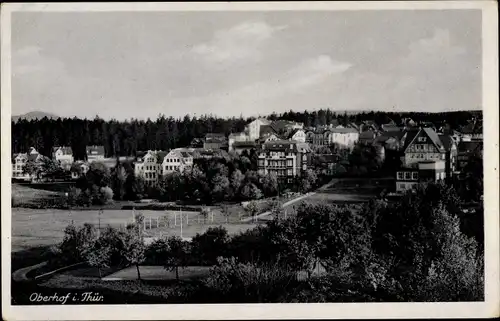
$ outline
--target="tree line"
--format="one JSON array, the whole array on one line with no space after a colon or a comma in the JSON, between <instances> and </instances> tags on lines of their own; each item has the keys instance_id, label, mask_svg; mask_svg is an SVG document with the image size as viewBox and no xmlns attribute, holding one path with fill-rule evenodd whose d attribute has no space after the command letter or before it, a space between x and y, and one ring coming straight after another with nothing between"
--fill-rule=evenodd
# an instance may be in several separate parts
<instances>
[{"instance_id":1,"label":"tree line","mask_svg":"<svg viewBox=\"0 0 500 321\"><path fill-rule=\"evenodd\" d=\"M209 115L198 117L185 116L181 119L161 115L155 120L143 120L133 119L124 121L110 120L104 120L98 117L91 119L67 118L31 120L19 119L12 123L12 153L18 153L27 152L30 147L34 147L43 155L50 156L52 147L57 146L68 146L72 147L75 159L83 161L86 157L85 146L90 145L100 145L104 146L106 157L126 156L135 155L137 151L156 150L168 150L174 148L188 146L194 138L199 138L210 132L224 133L226 136L233 132L242 132L244 126L254 118L222 118ZM304 123L306 127L324 125L336 120L345 125L349 122L371 120L379 124L383 124L392 120L399 123L403 117L410 117L416 121L428 121L438 123L445 121L454 129L466 124L473 116L482 117L480 112L469 112L465 111L441 113L413 113L363 112L352 114L339 114L329 109L299 112L290 111L280 114L273 113L267 117L271 120L276 120L280 119Z\"/></svg>"},{"instance_id":2,"label":"tree line","mask_svg":"<svg viewBox=\"0 0 500 321\"><path fill-rule=\"evenodd\" d=\"M103 205L112 200L136 200L144 198L153 198L162 201L177 201L188 204L212 204L222 202L236 202L248 200L256 200L266 197L272 197L291 189L307 192L325 182L324 178L311 170L306 171L302 177L295 179L293 183L289 184L282 181L274 174L262 175L257 172L256 161L250 160L257 157L255 151L244 155L231 154L227 157L201 158L195 160L192 168L159 177L156 185L147 185L143 178L135 176L133 165L128 162L119 162L111 169L98 162L91 163L89 170L78 178L74 187L69 192L71 206Z\"/></svg>"}]
</instances>

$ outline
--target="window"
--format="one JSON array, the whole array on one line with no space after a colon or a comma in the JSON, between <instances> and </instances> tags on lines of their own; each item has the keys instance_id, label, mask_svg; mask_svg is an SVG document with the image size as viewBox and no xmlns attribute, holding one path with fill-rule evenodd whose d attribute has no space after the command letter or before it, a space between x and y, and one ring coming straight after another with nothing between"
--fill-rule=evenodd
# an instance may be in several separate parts
<instances>
[{"instance_id":1,"label":"window","mask_svg":"<svg viewBox=\"0 0 500 321\"><path fill-rule=\"evenodd\" d=\"M307 159L307 155L303 155L302 159L304 160L302 161L306 161Z\"/></svg>"},{"instance_id":2,"label":"window","mask_svg":"<svg viewBox=\"0 0 500 321\"><path fill-rule=\"evenodd\" d=\"M406 189L406 185L404 183L400 183L399 186L399 187L401 190L405 190Z\"/></svg>"},{"instance_id":3,"label":"window","mask_svg":"<svg viewBox=\"0 0 500 321\"><path fill-rule=\"evenodd\" d=\"M426 137L418 137L417 141L420 142L426 142Z\"/></svg>"},{"instance_id":4,"label":"window","mask_svg":"<svg viewBox=\"0 0 500 321\"><path fill-rule=\"evenodd\" d=\"M445 160L445 154L441 154L441 159L444 160Z\"/></svg>"},{"instance_id":5,"label":"window","mask_svg":"<svg viewBox=\"0 0 500 321\"><path fill-rule=\"evenodd\" d=\"M397 179L399 180L403 180L404 174L403 172L397 172Z\"/></svg>"},{"instance_id":6,"label":"window","mask_svg":"<svg viewBox=\"0 0 500 321\"><path fill-rule=\"evenodd\" d=\"M411 180L411 172L405 172L405 180Z\"/></svg>"},{"instance_id":7,"label":"window","mask_svg":"<svg viewBox=\"0 0 500 321\"><path fill-rule=\"evenodd\" d=\"M440 178L440 174L438 173L436 173L436 180L439 180Z\"/></svg>"},{"instance_id":8,"label":"window","mask_svg":"<svg viewBox=\"0 0 500 321\"><path fill-rule=\"evenodd\" d=\"M412 175L412 179L414 180L418 180L418 172L413 172Z\"/></svg>"},{"instance_id":9,"label":"window","mask_svg":"<svg viewBox=\"0 0 500 321\"><path fill-rule=\"evenodd\" d=\"M293 173L292 169L288 169L287 171L287 175L290 176L294 175L293 174Z\"/></svg>"},{"instance_id":10,"label":"window","mask_svg":"<svg viewBox=\"0 0 500 321\"><path fill-rule=\"evenodd\" d=\"M293 160L292 159L288 159L287 162L287 166L293 166Z\"/></svg>"}]
</instances>

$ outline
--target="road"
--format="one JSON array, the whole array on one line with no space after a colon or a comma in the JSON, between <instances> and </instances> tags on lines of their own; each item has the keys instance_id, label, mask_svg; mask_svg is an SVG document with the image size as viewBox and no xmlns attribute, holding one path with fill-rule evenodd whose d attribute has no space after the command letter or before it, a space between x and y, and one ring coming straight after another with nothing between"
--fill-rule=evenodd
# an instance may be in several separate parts
<instances>
[{"instance_id":1,"label":"road","mask_svg":"<svg viewBox=\"0 0 500 321\"><path fill-rule=\"evenodd\" d=\"M321 192L327 189L331 186L339 182L342 179L332 179L330 182L322 186L315 191L316 192L311 192L284 203L281 207L285 208L310 197L314 195L318 192ZM244 222L248 222L269 216L271 213L271 211L267 211L253 217L247 217L242 219L241 221Z\"/></svg>"}]
</instances>

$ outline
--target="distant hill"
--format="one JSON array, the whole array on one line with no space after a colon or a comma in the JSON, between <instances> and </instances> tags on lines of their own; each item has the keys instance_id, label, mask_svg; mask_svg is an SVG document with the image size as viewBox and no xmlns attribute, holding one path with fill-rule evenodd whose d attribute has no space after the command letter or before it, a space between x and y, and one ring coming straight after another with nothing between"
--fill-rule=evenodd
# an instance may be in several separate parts
<instances>
[{"instance_id":1,"label":"distant hill","mask_svg":"<svg viewBox=\"0 0 500 321\"><path fill-rule=\"evenodd\" d=\"M34 111L21 115L13 116L10 118L14 121L16 121L19 119L25 119L29 121L30 120L42 119L42 118L46 117L50 119L56 119L60 117L58 116L53 114L40 111Z\"/></svg>"}]
</instances>

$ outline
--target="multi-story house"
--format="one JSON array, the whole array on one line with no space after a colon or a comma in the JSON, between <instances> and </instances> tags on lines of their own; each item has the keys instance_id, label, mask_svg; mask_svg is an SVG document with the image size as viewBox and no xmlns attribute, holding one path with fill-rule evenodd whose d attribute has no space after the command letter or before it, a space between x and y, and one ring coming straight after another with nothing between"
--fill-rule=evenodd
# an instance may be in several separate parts
<instances>
[{"instance_id":1,"label":"multi-story house","mask_svg":"<svg viewBox=\"0 0 500 321\"><path fill-rule=\"evenodd\" d=\"M364 131L360 132L359 137L360 144L361 143L366 144L370 144L374 142L375 138L377 137L377 133L376 132L371 130L366 130L368 131Z\"/></svg>"},{"instance_id":2,"label":"multi-story house","mask_svg":"<svg viewBox=\"0 0 500 321\"><path fill-rule=\"evenodd\" d=\"M404 144L403 149L404 156L402 158L402 163L404 167L418 167L418 163L425 161L437 161L439 160L446 161L446 150L437 133L432 128L419 128L421 129L407 131L403 137Z\"/></svg>"},{"instance_id":3,"label":"multi-story house","mask_svg":"<svg viewBox=\"0 0 500 321\"><path fill-rule=\"evenodd\" d=\"M396 170L396 191L400 192L404 190L410 189L414 186L424 181L435 181L447 179L447 171L451 171L451 164L447 162L452 158L447 158L447 149L436 132L432 128L426 127L407 131L402 138L403 142L403 146L402 151L404 156L401 157L401 167ZM450 145L450 153L452 147Z\"/></svg>"},{"instance_id":4,"label":"multi-story house","mask_svg":"<svg viewBox=\"0 0 500 321\"><path fill-rule=\"evenodd\" d=\"M12 170L12 178L16 179L27 180L32 180L32 177L24 171L25 167L28 162L42 162L43 156L32 146L27 153L21 153L13 155Z\"/></svg>"},{"instance_id":5,"label":"multi-story house","mask_svg":"<svg viewBox=\"0 0 500 321\"><path fill-rule=\"evenodd\" d=\"M352 149L359 140L359 133L356 129L352 128L334 128L325 132L326 136L325 145L334 145L342 149Z\"/></svg>"},{"instance_id":6,"label":"multi-story house","mask_svg":"<svg viewBox=\"0 0 500 321\"><path fill-rule=\"evenodd\" d=\"M18 153L20 154L15 154L13 155L12 168L12 178L17 179L25 180L29 180L30 179L30 175L24 172L24 168L28 160L28 158L27 153Z\"/></svg>"},{"instance_id":7,"label":"multi-story house","mask_svg":"<svg viewBox=\"0 0 500 321\"><path fill-rule=\"evenodd\" d=\"M203 148L207 150L226 149L228 148L228 142L224 134L222 133L207 133L204 140Z\"/></svg>"},{"instance_id":8,"label":"multi-story house","mask_svg":"<svg viewBox=\"0 0 500 321\"><path fill-rule=\"evenodd\" d=\"M272 173L276 174L280 181L286 183L292 183L296 177L300 177L303 171L307 170L310 163L310 157L311 151L307 143L299 143L294 141L280 140L262 144L260 149L258 152L258 169L260 174L265 175Z\"/></svg>"},{"instance_id":9,"label":"multi-story house","mask_svg":"<svg viewBox=\"0 0 500 321\"><path fill-rule=\"evenodd\" d=\"M261 118L258 118L246 125L245 131L246 131L249 137L249 139L254 141L258 139L260 137L261 131L261 126L268 125L272 124L269 120Z\"/></svg>"},{"instance_id":10,"label":"multi-story house","mask_svg":"<svg viewBox=\"0 0 500 321\"><path fill-rule=\"evenodd\" d=\"M153 186L157 184L160 176L162 172L162 162L163 160L161 154L157 151L149 151L142 157L138 157L134 165L134 173L136 177L141 177L144 181L146 186Z\"/></svg>"},{"instance_id":11,"label":"multi-story house","mask_svg":"<svg viewBox=\"0 0 500 321\"><path fill-rule=\"evenodd\" d=\"M163 159L162 168L163 176L174 172L182 172L187 169L193 167L193 153L186 149L178 148L179 149L174 149L169 152Z\"/></svg>"},{"instance_id":12,"label":"multi-story house","mask_svg":"<svg viewBox=\"0 0 500 321\"><path fill-rule=\"evenodd\" d=\"M396 192L402 192L416 188L418 184L426 182L435 182L446 179L445 166L445 162L441 160L435 161L423 161L417 164L417 167L405 168L400 168L396 173Z\"/></svg>"},{"instance_id":13,"label":"multi-story house","mask_svg":"<svg viewBox=\"0 0 500 321\"><path fill-rule=\"evenodd\" d=\"M60 163L62 167L68 170L71 168L71 165L74 161L74 159L71 147L63 146L59 146L57 147L53 147L52 150L52 159Z\"/></svg>"},{"instance_id":14,"label":"multi-story house","mask_svg":"<svg viewBox=\"0 0 500 321\"><path fill-rule=\"evenodd\" d=\"M104 146L91 145L93 146L88 146L86 147L86 151L87 161L90 162L102 160L105 158L105 151Z\"/></svg>"}]
</instances>

